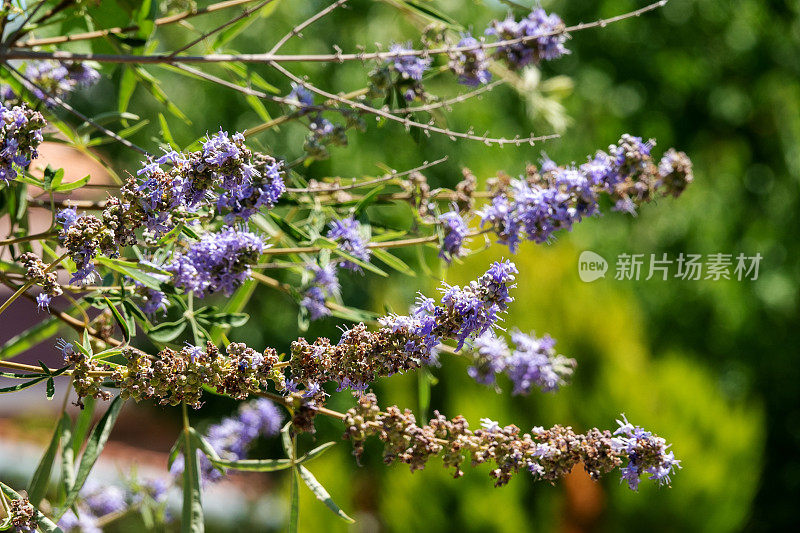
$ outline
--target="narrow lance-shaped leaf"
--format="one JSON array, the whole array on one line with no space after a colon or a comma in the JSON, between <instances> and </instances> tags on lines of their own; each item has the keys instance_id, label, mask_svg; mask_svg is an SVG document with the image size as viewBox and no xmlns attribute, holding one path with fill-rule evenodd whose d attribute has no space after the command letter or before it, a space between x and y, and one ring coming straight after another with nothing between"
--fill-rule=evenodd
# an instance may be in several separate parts
<instances>
[{"instance_id":1,"label":"narrow lance-shaped leaf","mask_svg":"<svg viewBox=\"0 0 800 533\"><path fill-rule=\"evenodd\" d=\"M75 481L69 492L58 516L59 518L75 501L89 474L105 445L122 408L124 401L121 396L117 396L113 401L104 415L93 429L90 435L84 452L81 459L75 479Z\"/></svg>"},{"instance_id":2,"label":"narrow lance-shaped leaf","mask_svg":"<svg viewBox=\"0 0 800 533\"><path fill-rule=\"evenodd\" d=\"M276 459L246 460L230 461L218 459L210 459L212 463L216 466L242 471L265 472L283 470L291 467L293 462L289 459Z\"/></svg>"},{"instance_id":3,"label":"narrow lance-shaped leaf","mask_svg":"<svg viewBox=\"0 0 800 533\"><path fill-rule=\"evenodd\" d=\"M344 513L332 499L330 495L307 468L301 465L297 467L300 476L305 483L318 499L324 503L325 505L346 522L352 523L355 521L345 513Z\"/></svg>"},{"instance_id":4,"label":"narrow lance-shaped leaf","mask_svg":"<svg viewBox=\"0 0 800 533\"><path fill-rule=\"evenodd\" d=\"M40 322L18 335L7 341L0 349L0 360L8 359L24 352L56 334L60 327L60 321L55 317L51 317Z\"/></svg>"},{"instance_id":5,"label":"narrow lance-shaped leaf","mask_svg":"<svg viewBox=\"0 0 800 533\"><path fill-rule=\"evenodd\" d=\"M28 486L28 494L31 505L38 506L47 491L49 484L52 468L64 430L69 427L70 423L69 417L65 413L59 421L55 429L50 442L36 469Z\"/></svg>"},{"instance_id":6,"label":"narrow lance-shaped leaf","mask_svg":"<svg viewBox=\"0 0 800 533\"><path fill-rule=\"evenodd\" d=\"M200 480L200 472L194 440L189 432L185 430L184 435L184 461L183 484L183 501L181 531L183 533L203 533L204 529L204 521L201 497Z\"/></svg>"}]
</instances>

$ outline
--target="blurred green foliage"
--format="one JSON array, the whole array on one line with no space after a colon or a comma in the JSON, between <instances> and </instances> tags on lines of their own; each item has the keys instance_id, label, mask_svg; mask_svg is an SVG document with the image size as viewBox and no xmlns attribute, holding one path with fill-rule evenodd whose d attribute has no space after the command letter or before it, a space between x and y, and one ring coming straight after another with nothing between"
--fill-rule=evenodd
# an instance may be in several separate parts
<instances>
[{"instance_id":1,"label":"blurred green foliage","mask_svg":"<svg viewBox=\"0 0 800 533\"><path fill-rule=\"evenodd\" d=\"M559 530L577 523L569 492L601 502L587 529L617 531L690 531L782 530L796 521L791 494L798 494L800 433L798 329L800 125L800 3L796 0L671 0L665 8L630 21L573 34L570 56L543 66L540 81L534 73L513 88L503 86L446 114L449 127L508 136L565 128L561 139L532 147L494 148L437 137L414 140L395 124L380 127L368 118L368 134L350 134L350 145L302 171L308 177L376 173L379 162L401 170L449 153L449 161L425 173L435 185L454 186L464 165L484 179L502 170L515 175L545 152L556 161L578 161L627 132L658 139L657 153L671 145L690 154L695 163L696 182L678 201L666 200L644 208L637 219L614 213L589 220L551 246L525 245L515 259L522 270L507 326L553 334L561 351L579 360L575 383L557 394L512 397L475 384L466 374L465 361L443 355L430 405L448 415L463 414L476 424L483 415L522 427L566 423L582 430L590 426L611 427L620 412L671 440L684 465L669 491L644 483L637 495L607 478L596 491L535 484L521 475L504 489L493 489L484 468L456 480L435 465L412 475L405 467L381 465L379 445L368 446L363 468L357 468L345 442L314 464L315 475L365 532L378 525L388 531L480 531ZM619 253L760 253L764 256L758 281L614 281L611 275L590 285L578 281L577 257L586 248L612 259ZM355 0L289 43L283 51L329 51L334 43L346 50L415 36L428 21L411 19L379 1ZM263 121L241 95L155 67L150 69L191 123L169 117L170 128L180 144L188 144L204 131L249 128ZM291 300L260 287L248 310L255 318L231 336L253 344L283 347L299 334ZM388 281L369 276L343 279L345 302L378 310L404 310L420 287L419 278ZM284 1L225 46L241 51L264 51L293 25L327 3ZM292 65L293 71L334 92L364 87L367 68L356 63ZM558 12L568 24L614 15L645 5L631 0L604 0L593 2L543 1L544 8ZM503 17L509 5L493 1L441 0L436 5L479 34L492 18ZM303 128L289 124L257 137L266 149L290 161L302 154ZM507 251L497 246L447 270L438 270L432 250L421 260L453 283L468 280ZM381 381L377 389L383 403L418 408L416 374ZM148 147L160 136L157 113L165 109L143 90L136 90L130 107L152 123L134 139ZM306 490L301 499L301 530L345 530ZM117 97L107 84L76 103L83 109L114 110ZM159 31L159 48L169 50L187 41L185 30ZM264 65L249 67L285 93L289 84ZM319 422L318 441L339 437L342 428L328 420ZM336 320L326 320L307 334L337 337ZM139 168L129 153L110 152L123 168ZM191 21L200 28L213 27L225 14ZM454 86L434 81L429 90L453 95ZM401 258L419 266L416 251L401 251ZM333 398L331 408L347 409L349 398Z\"/></svg>"}]
</instances>

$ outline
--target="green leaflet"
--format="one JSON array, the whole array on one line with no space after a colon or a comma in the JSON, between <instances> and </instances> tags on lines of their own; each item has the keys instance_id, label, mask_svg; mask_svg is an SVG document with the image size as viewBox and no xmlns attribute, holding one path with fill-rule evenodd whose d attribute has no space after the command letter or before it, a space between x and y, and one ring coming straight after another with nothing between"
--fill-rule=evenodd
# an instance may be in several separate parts
<instances>
[{"instance_id":1,"label":"green leaflet","mask_svg":"<svg viewBox=\"0 0 800 533\"><path fill-rule=\"evenodd\" d=\"M318 499L322 502L338 516L346 522L351 523L356 522L340 509L323 486L322 486L308 469L301 465L298 465L297 470L301 478Z\"/></svg>"},{"instance_id":2,"label":"green leaflet","mask_svg":"<svg viewBox=\"0 0 800 533\"><path fill-rule=\"evenodd\" d=\"M49 317L16 336L8 340L0 349L0 360L8 359L24 352L56 334L60 328L60 323L56 317Z\"/></svg>"},{"instance_id":3,"label":"green leaflet","mask_svg":"<svg viewBox=\"0 0 800 533\"><path fill-rule=\"evenodd\" d=\"M28 494L31 505L38 506L45 495L49 484L52 468L64 430L69 427L70 423L69 417L64 413L56 427L48 447L45 452L36 469L28 486Z\"/></svg>"},{"instance_id":4,"label":"green leaflet","mask_svg":"<svg viewBox=\"0 0 800 533\"><path fill-rule=\"evenodd\" d=\"M79 465L74 484L67 494L65 502L60 511L58 518L69 508L73 505L91 470L97 460L105 445L122 407L125 401L118 395L113 401L104 415L93 429L90 435Z\"/></svg>"}]
</instances>

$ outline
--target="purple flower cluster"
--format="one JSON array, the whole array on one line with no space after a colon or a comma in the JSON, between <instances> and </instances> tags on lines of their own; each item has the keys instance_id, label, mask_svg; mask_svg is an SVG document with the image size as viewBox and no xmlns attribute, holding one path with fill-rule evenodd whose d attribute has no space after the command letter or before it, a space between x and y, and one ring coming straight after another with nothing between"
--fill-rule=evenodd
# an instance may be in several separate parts
<instances>
[{"instance_id":1,"label":"purple flower cluster","mask_svg":"<svg viewBox=\"0 0 800 533\"><path fill-rule=\"evenodd\" d=\"M469 50L459 51L454 53L449 62L449 66L452 71L458 78L459 83L469 86L476 87L480 85L488 83L491 79L491 74L488 69L489 63L485 51L480 48L473 48ZM466 33L457 44L457 48L464 47L475 47L479 45L479 41L470 35Z\"/></svg>"},{"instance_id":2,"label":"purple flower cluster","mask_svg":"<svg viewBox=\"0 0 800 533\"><path fill-rule=\"evenodd\" d=\"M539 243L549 242L556 231L570 230L575 223L598 212L598 194L607 194L615 204L614 209L634 213L636 206L654 199L657 193L679 195L693 179L691 162L685 154L671 149L664 156L660 165L656 166L650 154L655 141L645 141L641 138L624 134L616 145L610 145L608 152L599 151L582 166L559 166L545 157L539 170L532 166L526 176L512 180L494 191L493 201L479 212L482 227L490 226L498 236L498 241L516 252L521 241L526 239Z\"/></svg>"},{"instance_id":3,"label":"purple flower cluster","mask_svg":"<svg viewBox=\"0 0 800 533\"><path fill-rule=\"evenodd\" d=\"M681 469L680 460L675 459L673 451L667 451L671 445L667 445L665 440L640 427L630 424L623 414L621 420L617 420L619 427L614 433L613 446L618 452L622 452L628 457L628 464L622 468L622 480L626 481L632 490L637 490L642 475L650 474L649 479L654 480L661 485L670 483L670 476L674 473L676 468Z\"/></svg>"},{"instance_id":4,"label":"purple flower cluster","mask_svg":"<svg viewBox=\"0 0 800 533\"><path fill-rule=\"evenodd\" d=\"M175 254L172 261L163 268L172 273L174 285L201 297L220 291L229 296L250 276L252 264L256 263L264 249L264 243L260 237L252 233L237 231L233 229L226 229L218 233L204 234L200 240L191 244L185 252Z\"/></svg>"},{"instance_id":5,"label":"purple flower cluster","mask_svg":"<svg viewBox=\"0 0 800 533\"><path fill-rule=\"evenodd\" d=\"M127 184L123 189L123 199L141 210L146 227L157 235L161 235L174 228L176 212L191 212L209 200L221 211L226 211L225 220L228 224L233 224L237 218L247 220L261 208L272 208L285 191L282 163L268 156L251 152L244 144L246 138L240 133L230 134L221 130L215 134L206 138L200 151L188 153L171 151L154 160L148 160L138 172L139 181ZM162 165L171 165L168 170L162 169Z\"/></svg>"},{"instance_id":6,"label":"purple flower cluster","mask_svg":"<svg viewBox=\"0 0 800 533\"><path fill-rule=\"evenodd\" d=\"M360 222L356 220L352 216L339 220L333 220L330 224L330 228L326 236L333 240L338 241L339 249L355 258L364 262L369 262L371 254L371 250L367 247L368 239ZM358 272L362 271L361 267L354 262L346 259L341 261L341 266L346 269L352 270Z\"/></svg>"},{"instance_id":7,"label":"purple flower cluster","mask_svg":"<svg viewBox=\"0 0 800 533\"><path fill-rule=\"evenodd\" d=\"M492 21L490 28L486 29L486 34L496 36L499 40L508 41L520 39L520 42L504 45L497 48L496 56L504 60L509 67L516 70L531 64L536 64L544 60L550 61L569 53L564 44L569 36L564 31L565 27L560 17L555 14L548 15L544 9L536 8L527 17L517 22L510 14L504 21Z\"/></svg>"},{"instance_id":8,"label":"purple flower cluster","mask_svg":"<svg viewBox=\"0 0 800 533\"><path fill-rule=\"evenodd\" d=\"M37 157L37 149L43 140L42 129L46 123L42 114L29 108L25 104L7 107L4 103L0 103L0 160L0 182L8 183L17 177L19 168L25 168L30 164L31 160Z\"/></svg>"},{"instance_id":9,"label":"purple flower cluster","mask_svg":"<svg viewBox=\"0 0 800 533\"><path fill-rule=\"evenodd\" d=\"M223 419L220 423L210 426L205 434L208 442L221 459L231 461L244 459L251 444L258 436L269 437L279 434L283 418L281 412L270 400L261 398L252 402L241 405L235 416ZM202 452L198 450L202 480L206 483L215 483L224 477L224 473L217 469ZM170 470L173 475L178 475L182 473L184 468L184 458L181 454L176 459Z\"/></svg>"},{"instance_id":10,"label":"purple flower cluster","mask_svg":"<svg viewBox=\"0 0 800 533\"><path fill-rule=\"evenodd\" d=\"M512 261L494 262L485 274L465 287L443 285L441 305L437 305L433 299L420 295L411 316L390 315L381 319L381 324L396 331L406 329L420 338L409 340L404 349L407 353L424 361L435 362L435 348L443 337L457 340L457 350L461 349L468 338L473 338L491 330L499 319L499 314L507 309L509 302L513 301L508 292L518 271Z\"/></svg>"},{"instance_id":11,"label":"purple flower cluster","mask_svg":"<svg viewBox=\"0 0 800 533\"><path fill-rule=\"evenodd\" d=\"M71 508L62 516L57 525L65 533L102 533L102 529L98 523L98 519L114 513L120 513L129 509L131 505L141 503L146 495L156 504L165 502L167 486L162 479L154 479L141 482L136 482L126 489L113 485L102 484L89 480L81 491L77 515Z\"/></svg>"},{"instance_id":12,"label":"purple flower cluster","mask_svg":"<svg viewBox=\"0 0 800 533\"><path fill-rule=\"evenodd\" d=\"M430 58L411 54L406 55L397 55L387 59L387 63L404 79L408 79L418 81L422 79L424 72L429 69L432 61ZM412 51L410 43L404 46L396 43L390 46L389 52L395 54L401 54Z\"/></svg>"},{"instance_id":13,"label":"purple flower cluster","mask_svg":"<svg viewBox=\"0 0 800 533\"><path fill-rule=\"evenodd\" d=\"M92 67L84 63L72 62L40 61L28 63L25 73L26 77L39 87L34 89L34 95L41 100L45 101L49 106L54 104L47 95L54 96L60 98L79 88L87 88L97 83L100 79L100 73Z\"/></svg>"},{"instance_id":14,"label":"purple flower cluster","mask_svg":"<svg viewBox=\"0 0 800 533\"><path fill-rule=\"evenodd\" d=\"M445 260L449 263L454 259L463 255L462 247L469 232L467 224L455 206L451 211L441 214L438 219L444 231L444 236L439 254L439 257Z\"/></svg>"},{"instance_id":15,"label":"purple flower cluster","mask_svg":"<svg viewBox=\"0 0 800 533\"><path fill-rule=\"evenodd\" d=\"M70 257L76 265L76 269L70 281L72 283L89 283L94 279L95 271L93 260L99 252L112 258L120 255L114 232L95 216L83 213L79 216L75 207L60 210L56 215L56 221L62 225L62 230L59 234L59 239L62 245L68 250Z\"/></svg>"},{"instance_id":16,"label":"purple flower cluster","mask_svg":"<svg viewBox=\"0 0 800 533\"><path fill-rule=\"evenodd\" d=\"M539 338L519 332L513 332L511 337L516 347L512 352L504 339L489 333L482 335L476 339L474 344L475 350L473 364L468 370L470 376L480 383L490 385L496 383L496 374L505 373L513 382L513 394L529 394L534 386L545 392L558 390L572 374L576 365L575 361L557 353L554 348L555 342L549 335Z\"/></svg>"},{"instance_id":17,"label":"purple flower cluster","mask_svg":"<svg viewBox=\"0 0 800 533\"><path fill-rule=\"evenodd\" d=\"M337 296L340 291L340 286L336 270L334 264L328 264L324 266L313 265L310 269L314 276L301 301L301 306L307 310L312 321L330 315L330 311L325 304L327 298Z\"/></svg>"},{"instance_id":18,"label":"purple flower cluster","mask_svg":"<svg viewBox=\"0 0 800 533\"><path fill-rule=\"evenodd\" d=\"M509 188L492 199L492 203L478 213L482 219L481 225L491 225L497 234L499 242L508 246L512 252L516 252L519 244L524 238L539 243L548 242L555 231L562 229L570 229L574 223L595 213L597 209L597 199L587 177L577 170L570 168L565 169L557 167L548 160L542 167L544 179L539 183L531 183L527 180L521 179L512 180Z\"/></svg>"}]
</instances>

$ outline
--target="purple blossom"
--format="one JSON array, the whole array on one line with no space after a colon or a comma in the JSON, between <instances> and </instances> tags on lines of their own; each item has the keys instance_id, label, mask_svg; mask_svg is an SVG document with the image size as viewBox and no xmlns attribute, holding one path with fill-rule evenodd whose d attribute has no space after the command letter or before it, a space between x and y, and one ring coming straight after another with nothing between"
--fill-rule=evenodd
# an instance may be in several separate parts
<instances>
[{"instance_id":1,"label":"purple blossom","mask_svg":"<svg viewBox=\"0 0 800 533\"><path fill-rule=\"evenodd\" d=\"M409 341L404 350L410 355L428 363L435 361L435 347L443 337L452 338L458 341L457 349L461 349L468 338L478 336L494 327L499 318L499 313L505 310L512 299L507 292L517 270L513 263L506 261L494 263L487 272L476 281L465 287L453 286L445 284L440 289L443 294L440 305L436 305L432 299L420 295L417 307L412 310L411 316L391 315L380 319L381 324L396 331L404 329L420 337L420 341Z\"/></svg>"},{"instance_id":2,"label":"purple blossom","mask_svg":"<svg viewBox=\"0 0 800 533\"><path fill-rule=\"evenodd\" d=\"M163 268L172 273L174 284L200 297L220 291L229 296L250 276L252 264L256 263L264 249L262 238L252 233L242 232L231 229L226 229L218 233L209 233L204 235L201 240L191 244L186 252L174 254L173 261Z\"/></svg>"},{"instance_id":3,"label":"purple blossom","mask_svg":"<svg viewBox=\"0 0 800 533\"><path fill-rule=\"evenodd\" d=\"M638 426L631 424L623 413L622 420L617 420L619 427L614 433L613 446L628 456L628 463L622 470L622 481L626 481L631 489L637 491L642 474L650 474L649 479L654 480L661 485L671 483L670 476L675 473L675 469L681 469L680 460L675 459L673 451L667 451L671 445L667 445L665 440Z\"/></svg>"},{"instance_id":4,"label":"purple blossom","mask_svg":"<svg viewBox=\"0 0 800 533\"><path fill-rule=\"evenodd\" d=\"M100 73L92 67L85 63L46 61L34 61L27 64L25 73L26 77L39 87L33 90L35 96L50 106L55 104L47 95L61 98L78 88L85 88L96 84L101 78Z\"/></svg>"},{"instance_id":5,"label":"purple blossom","mask_svg":"<svg viewBox=\"0 0 800 533\"><path fill-rule=\"evenodd\" d=\"M339 248L343 251L364 262L369 262L371 251L367 246L368 239L364 237L364 233L361 223L356 220L352 216L339 220L333 220L330 224L330 229L327 234L328 238L338 241ZM358 272L362 271L361 267L352 261L346 260L341 260L341 267Z\"/></svg>"},{"instance_id":6,"label":"purple blossom","mask_svg":"<svg viewBox=\"0 0 800 533\"><path fill-rule=\"evenodd\" d=\"M18 106L8 107L0 103L0 181L8 183L18 176L18 168L26 168L38 155L37 149L43 140L42 129L46 123L41 113L30 109L24 104Z\"/></svg>"},{"instance_id":7,"label":"purple blossom","mask_svg":"<svg viewBox=\"0 0 800 533\"><path fill-rule=\"evenodd\" d=\"M73 510L69 509L66 512L57 523L58 527L65 533L103 533L101 528L97 526L97 518L85 509L80 514L80 516L76 515Z\"/></svg>"},{"instance_id":8,"label":"purple blossom","mask_svg":"<svg viewBox=\"0 0 800 533\"><path fill-rule=\"evenodd\" d=\"M292 91L287 95L286 99L293 102L296 102L295 106L299 108L302 111L307 111L309 107L314 106L314 95L306 88L300 84L292 83Z\"/></svg>"},{"instance_id":9,"label":"purple blossom","mask_svg":"<svg viewBox=\"0 0 800 533\"><path fill-rule=\"evenodd\" d=\"M241 405L235 416L223 419L218 423L209 427L206 433L206 440L222 459L234 461L245 458L248 449L253 441L260 436L267 437L277 435L280 430L283 416L274 403L267 399L261 398L252 402ZM214 466L202 452L198 450L202 480L206 483L215 483L224 477L223 473ZM171 469L174 476L183 472L184 464L184 459L181 454L174 462Z\"/></svg>"},{"instance_id":10,"label":"purple blossom","mask_svg":"<svg viewBox=\"0 0 800 533\"><path fill-rule=\"evenodd\" d=\"M429 69L432 60L421 56L410 54L404 55L403 52L413 52L410 43L403 45L396 43L390 46L389 52L393 54L400 54L386 59L386 62L392 66L394 70L398 72L402 78L420 81L425 71Z\"/></svg>"},{"instance_id":11,"label":"purple blossom","mask_svg":"<svg viewBox=\"0 0 800 533\"><path fill-rule=\"evenodd\" d=\"M474 343L473 364L468 370L469 375L478 382L487 385L493 385L498 374L505 373L512 381L514 394L529 394L534 386L545 392L557 391L573 373L576 362L557 353L554 348L555 342L548 334L541 338L515 331L511 336L515 346L514 351L510 350L505 340L490 333L486 333L477 338Z\"/></svg>"},{"instance_id":12,"label":"purple blossom","mask_svg":"<svg viewBox=\"0 0 800 533\"><path fill-rule=\"evenodd\" d=\"M494 21L485 33L489 35L496 36L498 40L505 41L525 39L522 41L497 47L496 56L505 60L509 67L516 70L531 64L536 64L543 60L547 61L556 59L570 52L563 46L569 36L564 32L563 21L555 14L548 15L542 8L536 8L525 18L517 22L510 14L504 21Z\"/></svg>"},{"instance_id":13,"label":"purple blossom","mask_svg":"<svg viewBox=\"0 0 800 533\"><path fill-rule=\"evenodd\" d=\"M300 304L304 308L308 311L310 320L314 321L330 315L331 311L325 305L326 301L324 291L318 286L310 286L305 292Z\"/></svg>"},{"instance_id":14,"label":"purple blossom","mask_svg":"<svg viewBox=\"0 0 800 533\"><path fill-rule=\"evenodd\" d=\"M82 496L91 513L95 516L99 517L126 509L128 505L126 492L122 489L113 485L101 485L97 483L91 482L86 485L82 491Z\"/></svg>"},{"instance_id":15,"label":"purple blossom","mask_svg":"<svg viewBox=\"0 0 800 533\"><path fill-rule=\"evenodd\" d=\"M56 221L61 224L64 231L68 230L70 226L76 222L79 217L77 213L77 208L74 206L68 207L61 210L56 214Z\"/></svg>"},{"instance_id":16,"label":"purple blossom","mask_svg":"<svg viewBox=\"0 0 800 533\"><path fill-rule=\"evenodd\" d=\"M52 300L51 296L45 293L40 293L36 298L38 312L39 311L47 310L49 313L49 306Z\"/></svg>"},{"instance_id":17,"label":"purple blossom","mask_svg":"<svg viewBox=\"0 0 800 533\"><path fill-rule=\"evenodd\" d=\"M463 253L462 247L468 234L468 228L466 223L455 207L451 211L441 214L438 218L443 227L445 234L439 254L440 258L444 259L449 263L455 258L460 257Z\"/></svg>"},{"instance_id":18,"label":"purple blossom","mask_svg":"<svg viewBox=\"0 0 800 533\"><path fill-rule=\"evenodd\" d=\"M456 52L449 65L458 78L459 83L469 86L476 87L480 85L488 83L491 79L491 74L488 69L489 63L484 50L479 47L479 41L470 35L466 33L457 44L457 48L466 47L477 47L472 49Z\"/></svg>"}]
</instances>

